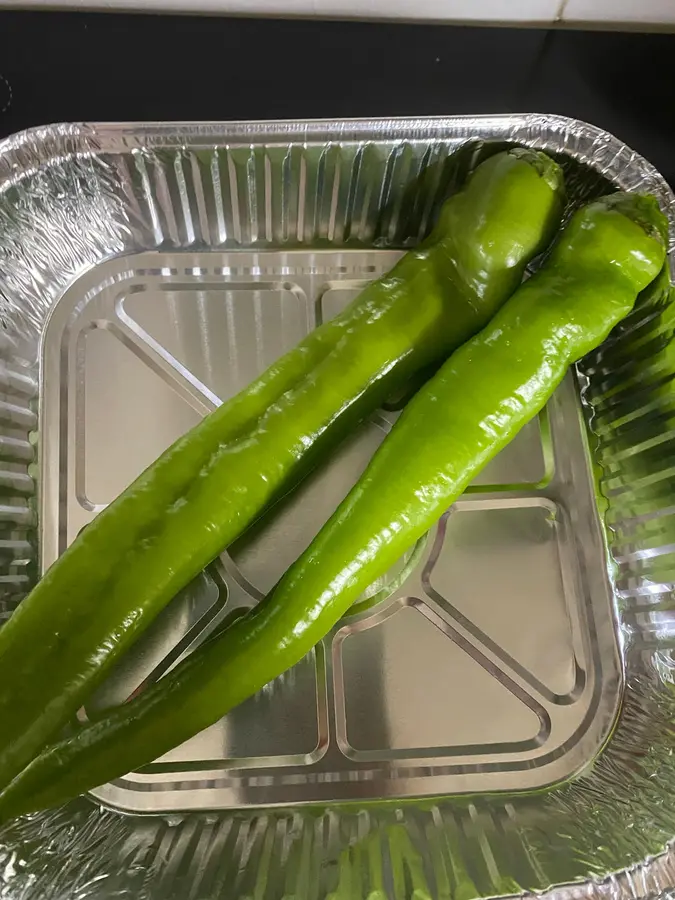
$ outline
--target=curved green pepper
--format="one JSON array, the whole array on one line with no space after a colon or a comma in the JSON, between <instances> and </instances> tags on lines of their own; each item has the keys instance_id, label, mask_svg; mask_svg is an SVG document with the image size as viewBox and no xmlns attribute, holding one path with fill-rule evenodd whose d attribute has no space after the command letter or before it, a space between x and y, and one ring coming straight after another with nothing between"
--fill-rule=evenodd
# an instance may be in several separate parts
<instances>
[{"instance_id":1,"label":"curved green pepper","mask_svg":"<svg viewBox=\"0 0 675 900\"><path fill-rule=\"evenodd\" d=\"M346 311L314 332L245 391L219 408L155 462L71 544L0 632L0 785L8 782L67 723L117 659L175 594L313 465L320 454L337 443L413 373L440 360L485 324L521 280L525 264L546 245L557 225L561 209L562 177L558 166L542 154L527 150L514 150L491 157L477 168L464 189L445 203L437 227L421 247L405 255L389 273L369 286Z\"/></svg>"},{"instance_id":2,"label":"curved green pepper","mask_svg":"<svg viewBox=\"0 0 675 900\"><path fill-rule=\"evenodd\" d=\"M546 403L571 364L598 345L631 309L638 293L658 274L665 257L664 219L654 198L617 194L589 205L574 215L541 270L521 286L485 329L456 352L410 402L358 482L303 555L291 566L272 593L257 607L199 648L194 654L140 696L42 753L0 795L0 820L57 803L151 761L209 725L302 658L330 630L364 588L383 573L426 532L476 475Z\"/></svg>"}]
</instances>

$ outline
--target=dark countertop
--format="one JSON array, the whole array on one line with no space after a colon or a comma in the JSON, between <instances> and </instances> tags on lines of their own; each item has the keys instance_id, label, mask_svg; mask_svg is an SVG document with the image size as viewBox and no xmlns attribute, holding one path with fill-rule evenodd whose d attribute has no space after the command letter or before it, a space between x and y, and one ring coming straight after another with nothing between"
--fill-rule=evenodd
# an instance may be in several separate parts
<instances>
[{"instance_id":1,"label":"dark countertop","mask_svg":"<svg viewBox=\"0 0 675 900\"><path fill-rule=\"evenodd\" d=\"M546 111L581 118L610 130L645 156L675 185L675 68L669 60L675 48L675 35L398 24L57 12L0 11L0 137L35 124L77 120L180 120L383 116Z\"/></svg>"}]
</instances>

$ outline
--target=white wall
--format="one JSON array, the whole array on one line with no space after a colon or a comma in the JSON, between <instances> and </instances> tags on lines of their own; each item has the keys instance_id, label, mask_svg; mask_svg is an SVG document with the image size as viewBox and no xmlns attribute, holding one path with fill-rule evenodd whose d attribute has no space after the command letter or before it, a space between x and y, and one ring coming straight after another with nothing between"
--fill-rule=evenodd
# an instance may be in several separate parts
<instances>
[{"instance_id":1,"label":"white wall","mask_svg":"<svg viewBox=\"0 0 675 900\"><path fill-rule=\"evenodd\" d=\"M650 28L669 27L675 29L675 0L0 0L0 6L75 7L87 8L164 10L268 15L277 16L377 18L477 23L523 23L545 26L557 23L585 26L606 25L611 27Z\"/></svg>"}]
</instances>

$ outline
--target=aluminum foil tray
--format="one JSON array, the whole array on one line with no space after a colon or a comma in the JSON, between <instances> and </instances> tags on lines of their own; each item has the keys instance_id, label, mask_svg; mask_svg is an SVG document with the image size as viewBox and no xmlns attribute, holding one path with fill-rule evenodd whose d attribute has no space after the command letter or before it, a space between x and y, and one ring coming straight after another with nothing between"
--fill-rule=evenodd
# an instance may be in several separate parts
<instances>
[{"instance_id":1,"label":"aluminum foil tray","mask_svg":"<svg viewBox=\"0 0 675 900\"><path fill-rule=\"evenodd\" d=\"M407 558L370 590L308 658L220 722L154 763L56 811L27 817L0 830L0 898L16 898L329 898L337 900L467 899L549 889L561 896L647 896L675 886L675 862L664 849L675 832L674 695L675 475L675 314L664 298L637 310L561 387L543 413L500 455ZM0 617L7 618L33 583L84 526L166 446L347 302L426 233L442 201L495 142L539 146L563 161L571 205L618 187L653 192L675 224L675 198L657 171L614 137L584 123L554 117L520 116L351 122L55 126L21 134L0 144ZM81 714L118 701L165 672L232 613L257 602L310 540L357 477L399 412L394 398L291 496L180 594Z\"/></svg>"}]
</instances>

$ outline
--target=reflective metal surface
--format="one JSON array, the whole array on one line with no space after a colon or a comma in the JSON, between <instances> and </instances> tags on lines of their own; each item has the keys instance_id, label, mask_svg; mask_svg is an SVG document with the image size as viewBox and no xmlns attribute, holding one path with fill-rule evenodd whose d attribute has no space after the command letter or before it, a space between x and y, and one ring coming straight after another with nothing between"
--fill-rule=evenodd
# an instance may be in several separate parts
<instances>
[{"instance_id":1,"label":"reflective metal surface","mask_svg":"<svg viewBox=\"0 0 675 900\"><path fill-rule=\"evenodd\" d=\"M574 774L596 754L610 730L619 701L620 666L614 638L611 590L572 377L540 419L525 430L428 537L417 565L389 597L360 605L308 659L229 715L148 768L94 792L98 798L130 812L363 799L543 787ZM388 250L288 251L278 252L147 253L107 261L74 282L55 307L44 334L41 442L50 459L43 484L42 562L45 567L101 509L207 409L234 394L315 326L345 306L366 282L389 268L400 254ZM170 606L92 705L120 702L206 636L224 618L259 601L305 547L350 488L385 435L395 412L382 410L325 465Z\"/></svg>"},{"instance_id":2,"label":"reflective metal surface","mask_svg":"<svg viewBox=\"0 0 675 900\"><path fill-rule=\"evenodd\" d=\"M498 458L413 553L376 586L302 664L208 730L147 768L96 791L98 799L122 811L180 814L150 819L99 810L86 799L0 830L1 897L453 897L513 893L609 873L659 851L675 832L672 748L671 492L672 313L663 305L640 310L562 386L542 415ZM537 116L412 121L161 126L59 126L30 133L0 144L1 423L1 612L8 615L36 576L36 542L43 569L115 494L198 417L235 392L322 319L331 316L426 231L443 199L481 153L481 139L514 141L543 148L564 158L571 204L617 186L654 192L673 222L673 197L658 173L615 138L582 123ZM397 415L394 403L382 410L319 471L180 595L82 714L119 701L163 672L229 615L257 601L308 542L356 478ZM671 868L666 858L607 885L616 897L660 891ZM280 805L291 808L261 814L245 808ZM586 881L585 894L604 893Z\"/></svg>"}]
</instances>

